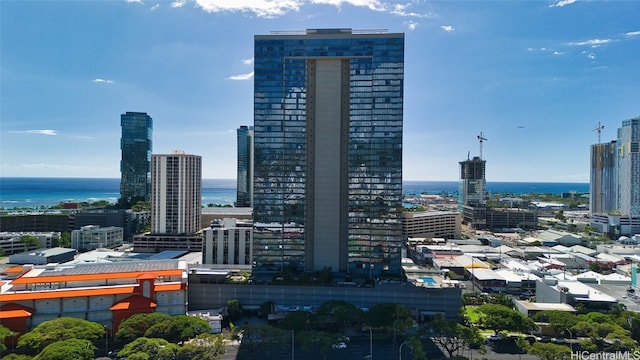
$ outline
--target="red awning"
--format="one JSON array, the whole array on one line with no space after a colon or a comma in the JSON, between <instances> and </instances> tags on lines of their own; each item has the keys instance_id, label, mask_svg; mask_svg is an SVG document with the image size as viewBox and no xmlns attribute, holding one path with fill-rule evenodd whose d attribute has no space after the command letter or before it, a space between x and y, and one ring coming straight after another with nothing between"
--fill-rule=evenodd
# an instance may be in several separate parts
<instances>
[{"instance_id":1,"label":"red awning","mask_svg":"<svg viewBox=\"0 0 640 360\"><path fill-rule=\"evenodd\" d=\"M110 309L111 311L126 310L140 310L151 309L157 307L156 302L151 299L145 297L140 295L133 295L122 300L113 305Z\"/></svg>"}]
</instances>

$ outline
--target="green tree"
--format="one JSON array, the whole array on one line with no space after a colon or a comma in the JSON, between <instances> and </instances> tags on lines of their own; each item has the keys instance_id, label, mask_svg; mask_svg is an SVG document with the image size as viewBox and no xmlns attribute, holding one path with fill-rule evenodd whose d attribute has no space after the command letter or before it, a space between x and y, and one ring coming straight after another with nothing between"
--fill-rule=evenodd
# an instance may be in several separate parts
<instances>
[{"instance_id":1,"label":"green tree","mask_svg":"<svg viewBox=\"0 0 640 360\"><path fill-rule=\"evenodd\" d=\"M31 360L33 359L31 356L22 354L11 353L7 355L3 355L2 360Z\"/></svg>"},{"instance_id":2,"label":"green tree","mask_svg":"<svg viewBox=\"0 0 640 360\"><path fill-rule=\"evenodd\" d=\"M125 345L122 350L118 353L118 357L126 358L127 360L134 359L163 360L174 360L179 351L179 346L170 343L164 339L154 338L140 337Z\"/></svg>"},{"instance_id":3,"label":"green tree","mask_svg":"<svg viewBox=\"0 0 640 360\"><path fill-rule=\"evenodd\" d=\"M317 324L320 329L333 332L341 332L346 327L350 327L361 322L364 316L364 314L361 309L350 303L340 300L331 300L321 304L316 313L317 315Z\"/></svg>"},{"instance_id":4,"label":"green tree","mask_svg":"<svg viewBox=\"0 0 640 360\"><path fill-rule=\"evenodd\" d=\"M0 354L1 354L8 348L5 344L5 338L7 338L13 335L13 332L8 328L0 324Z\"/></svg>"},{"instance_id":5,"label":"green tree","mask_svg":"<svg viewBox=\"0 0 640 360\"><path fill-rule=\"evenodd\" d=\"M535 324L532 319L525 316L516 310L514 310L502 305L490 304L487 304L477 307L480 314L480 324L484 327L493 330L497 334L501 331L510 331L528 333L535 329Z\"/></svg>"},{"instance_id":6,"label":"green tree","mask_svg":"<svg viewBox=\"0 0 640 360\"><path fill-rule=\"evenodd\" d=\"M561 345L549 343L543 343L537 342L529 347L528 353L532 355L537 356L542 360L569 360L571 357L571 352L570 348L564 345Z\"/></svg>"},{"instance_id":7,"label":"green tree","mask_svg":"<svg viewBox=\"0 0 640 360\"><path fill-rule=\"evenodd\" d=\"M382 304L378 304L369 309L366 319L369 326L376 328L381 328L390 333L393 333L394 343L396 340L396 336L404 334L406 330L412 327L415 323L411 315L405 306L401 304L384 303Z\"/></svg>"},{"instance_id":8,"label":"green tree","mask_svg":"<svg viewBox=\"0 0 640 360\"><path fill-rule=\"evenodd\" d=\"M577 323L578 319L574 314L568 312L562 311L549 310L547 311L542 311L538 313L534 316L534 320L541 322L547 322L554 332L554 336L559 336L563 332L573 327Z\"/></svg>"},{"instance_id":9,"label":"green tree","mask_svg":"<svg viewBox=\"0 0 640 360\"><path fill-rule=\"evenodd\" d=\"M20 237L20 241L23 245L24 244L27 249L32 249L40 247L40 242L38 238L38 237L31 235L23 235Z\"/></svg>"},{"instance_id":10,"label":"green tree","mask_svg":"<svg viewBox=\"0 0 640 360\"><path fill-rule=\"evenodd\" d=\"M290 342L291 335L289 331L281 330L269 325L256 325L246 324L241 327L242 337L242 347L246 346L252 357L256 354L257 350L260 349L267 352L271 349L281 347Z\"/></svg>"},{"instance_id":11,"label":"green tree","mask_svg":"<svg viewBox=\"0 0 640 360\"><path fill-rule=\"evenodd\" d=\"M287 314L284 319L282 319L278 325L279 328L287 330L294 330L295 332L299 332L309 330L314 325L315 321L315 315L308 312L302 311L294 311Z\"/></svg>"},{"instance_id":12,"label":"green tree","mask_svg":"<svg viewBox=\"0 0 640 360\"><path fill-rule=\"evenodd\" d=\"M34 357L34 360L93 360L95 357L94 352L96 348L89 340L77 339L68 339L66 340L58 341L50 344L43 349L38 355Z\"/></svg>"},{"instance_id":13,"label":"green tree","mask_svg":"<svg viewBox=\"0 0 640 360\"><path fill-rule=\"evenodd\" d=\"M167 314L154 312L155 313L144 313L132 315L121 323L116 334L116 337L121 340L127 341L131 341L144 335L148 329L154 325L159 324L171 318L171 316Z\"/></svg>"},{"instance_id":14,"label":"green tree","mask_svg":"<svg viewBox=\"0 0 640 360\"><path fill-rule=\"evenodd\" d=\"M183 345L178 351L176 358L176 360L215 360L220 358L225 352L225 345L223 341L224 337L220 334L215 335L211 334L201 334L191 341Z\"/></svg>"},{"instance_id":15,"label":"green tree","mask_svg":"<svg viewBox=\"0 0 640 360\"><path fill-rule=\"evenodd\" d=\"M135 212L139 212L150 211L151 209L151 205L150 201L137 201L136 203L132 205L131 209Z\"/></svg>"},{"instance_id":16,"label":"green tree","mask_svg":"<svg viewBox=\"0 0 640 360\"><path fill-rule=\"evenodd\" d=\"M51 344L55 342L71 339L87 340L92 342L104 336L104 330L103 325L78 318L64 317L59 318L43 322L27 333L21 336L18 342L18 348L22 349L28 353L33 354L38 353Z\"/></svg>"},{"instance_id":17,"label":"green tree","mask_svg":"<svg viewBox=\"0 0 640 360\"><path fill-rule=\"evenodd\" d=\"M57 244L54 245L61 247L70 248L71 246L71 236L70 232L64 232L60 234L62 235L57 239Z\"/></svg>"},{"instance_id":18,"label":"green tree","mask_svg":"<svg viewBox=\"0 0 640 360\"><path fill-rule=\"evenodd\" d=\"M449 358L453 357L453 354L467 347L482 347L482 338L477 328L464 326L452 320L446 320L443 315L437 314L434 319L427 323L419 332L424 335L431 337L434 343L447 352Z\"/></svg>"},{"instance_id":19,"label":"green tree","mask_svg":"<svg viewBox=\"0 0 640 360\"><path fill-rule=\"evenodd\" d=\"M162 338L171 342L182 342L202 334L211 332L211 327L208 321L196 316L180 315L176 316L173 316L159 323L152 325L145 331L144 336L150 338Z\"/></svg>"},{"instance_id":20,"label":"green tree","mask_svg":"<svg viewBox=\"0 0 640 360\"><path fill-rule=\"evenodd\" d=\"M231 322L235 322L241 318L242 316L242 309L237 299L229 299L227 305L227 311L228 321Z\"/></svg>"},{"instance_id":21,"label":"green tree","mask_svg":"<svg viewBox=\"0 0 640 360\"><path fill-rule=\"evenodd\" d=\"M303 349L308 350L314 350L322 354L323 360L326 360L328 353L334 349L339 349L338 346L341 342L346 344L347 340L343 335L321 331L306 331L299 334L298 337Z\"/></svg>"},{"instance_id":22,"label":"green tree","mask_svg":"<svg viewBox=\"0 0 640 360\"><path fill-rule=\"evenodd\" d=\"M531 344L522 336L518 336L515 340L516 347L517 346L522 350L526 351L530 346ZM521 359L521 352L519 352L519 359Z\"/></svg>"}]
</instances>

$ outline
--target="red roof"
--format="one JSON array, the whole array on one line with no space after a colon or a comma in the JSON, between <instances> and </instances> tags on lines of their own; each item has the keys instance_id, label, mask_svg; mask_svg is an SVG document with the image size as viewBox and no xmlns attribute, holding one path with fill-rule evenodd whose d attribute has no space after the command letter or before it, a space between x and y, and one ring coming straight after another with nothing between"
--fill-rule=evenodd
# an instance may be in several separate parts
<instances>
[{"instance_id":1,"label":"red roof","mask_svg":"<svg viewBox=\"0 0 640 360\"><path fill-rule=\"evenodd\" d=\"M119 272L117 273L98 273L90 274L70 275L46 276L34 276L36 277L23 276L12 281L15 284L26 284L48 282L59 282L84 281L118 279L128 278L137 279L141 272ZM159 270L144 273L157 277L164 276L182 276L185 270L179 269L172 269L170 270Z\"/></svg>"},{"instance_id":2,"label":"red roof","mask_svg":"<svg viewBox=\"0 0 640 360\"><path fill-rule=\"evenodd\" d=\"M133 295L122 300L113 305L110 309L111 311L124 310L143 310L157 307L156 302L150 299L140 295Z\"/></svg>"},{"instance_id":3,"label":"red roof","mask_svg":"<svg viewBox=\"0 0 640 360\"><path fill-rule=\"evenodd\" d=\"M31 308L17 304L13 303L8 303L0 306L0 319L19 318L30 317L35 310Z\"/></svg>"}]
</instances>

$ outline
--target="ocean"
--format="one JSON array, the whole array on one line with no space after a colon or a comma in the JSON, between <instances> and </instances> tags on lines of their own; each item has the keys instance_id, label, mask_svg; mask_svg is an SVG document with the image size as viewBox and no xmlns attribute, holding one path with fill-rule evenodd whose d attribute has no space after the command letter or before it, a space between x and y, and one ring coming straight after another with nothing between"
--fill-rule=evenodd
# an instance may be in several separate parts
<instances>
[{"instance_id":1,"label":"ocean","mask_svg":"<svg viewBox=\"0 0 640 360\"><path fill-rule=\"evenodd\" d=\"M79 202L104 200L115 203L119 197L120 178L38 178L0 177L0 208L6 209L23 208L44 208L64 202ZM589 193L589 183L547 183L525 182L487 182L487 192L514 195L536 193L544 193L559 194L564 192L575 191L582 193ZM202 205L215 204L225 205L234 203L236 196L236 179L203 179L202 194ZM458 181L404 181L403 186L404 195L421 194L448 194L457 195L459 185Z\"/></svg>"}]
</instances>

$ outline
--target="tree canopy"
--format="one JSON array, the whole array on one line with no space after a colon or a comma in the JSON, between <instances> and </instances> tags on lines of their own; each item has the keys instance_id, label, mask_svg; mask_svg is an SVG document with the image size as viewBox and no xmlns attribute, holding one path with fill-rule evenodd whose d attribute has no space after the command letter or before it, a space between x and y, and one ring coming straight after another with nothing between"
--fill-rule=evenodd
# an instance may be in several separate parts
<instances>
[{"instance_id":1,"label":"tree canopy","mask_svg":"<svg viewBox=\"0 0 640 360\"><path fill-rule=\"evenodd\" d=\"M153 312L155 313L144 313L132 315L121 323L116 334L116 337L121 340L130 341L143 336L149 328L171 318L168 314Z\"/></svg>"},{"instance_id":2,"label":"tree canopy","mask_svg":"<svg viewBox=\"0 0 640 360\"><path fill-rule=\"evenodd\" d=\"M537 356L542 360L569 360L571 357L571 349L565 345L561 345L549 343L545 343L537 342L529 347L528 352L529 354Z\"/></svg>"},{"instance_id":3,"label":"tree canopy","mask_svg":"<svg viewBox=\"0 0 640 360\"><path fill-rule=\"evenodd\" d=\"M516 310L511 309L503 305L491 304L486 304L478 307L478 310L481 315L479 320L481 325L485 328L493 330L496 334L502 331L510 331L528 333L535 329L536 326L532 319L525 316Z\"/></svg>"},{"instance_id":4,"label":"tree canopy","mask_svg":"<svg viewBox=\"0 0 640 360\"><path fill-rule=\"evenodd\" d=\"M77 318L66 317L59 318L43 322L30 331L21 336L18 342L18 348L23 349L28 352L34 354L38 353L52 343L72 339L87 340L92 342L102 337L105 331L103 326L97 323Z\"/></svg>"},{"instance_id":5,"label":"tree canopy","mask_svg":"<svg viewBox=\"0 0 640 360\"><path fill-rule=\"evenodd\" d=\"M34 357L34 360L93 360L95 357L94 352L96 348L89 340L77 339L69 339L65 340L54 342L45 347L39 354Z\"/></svg>"},{"instance_id":6,"label":"tree canopy","mask_svg":"<svg viewBox=\"0 0 640 360\"><path fill-rule=\"evenodd\" d=\"M155 338L140 337L125 345L122 350L118 353L118 357L129 359L166 360L174 360L179 351L179 346L171 343L163 339Z\"/></svg>"}]
</instances>

